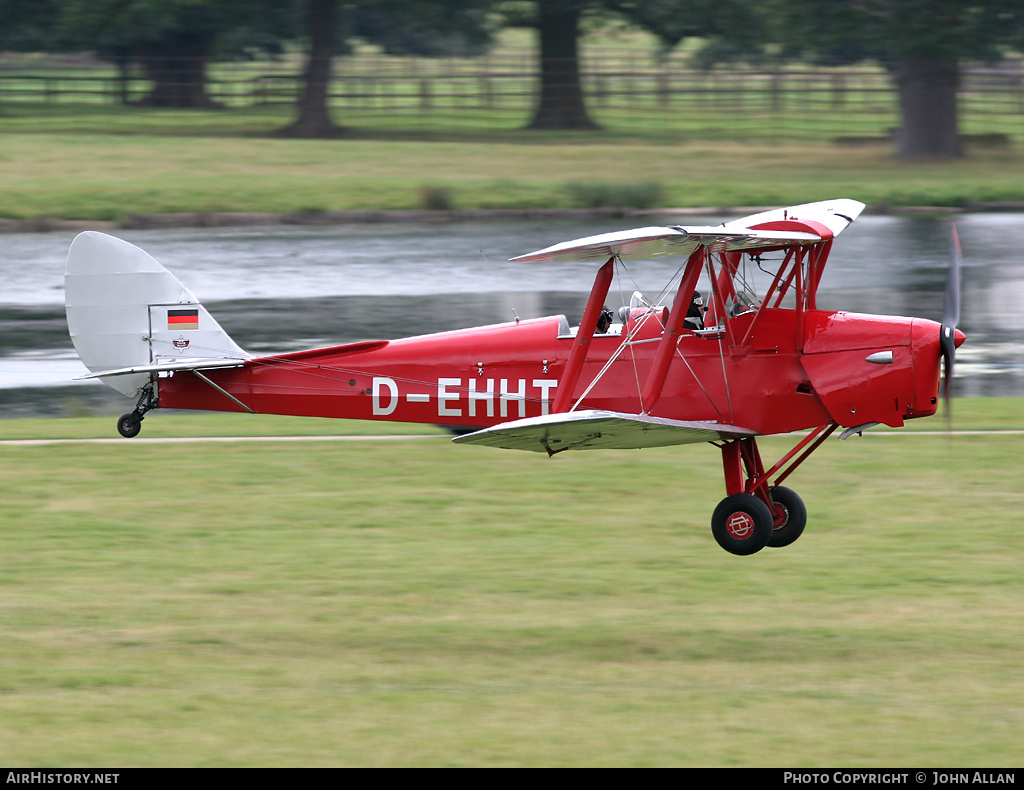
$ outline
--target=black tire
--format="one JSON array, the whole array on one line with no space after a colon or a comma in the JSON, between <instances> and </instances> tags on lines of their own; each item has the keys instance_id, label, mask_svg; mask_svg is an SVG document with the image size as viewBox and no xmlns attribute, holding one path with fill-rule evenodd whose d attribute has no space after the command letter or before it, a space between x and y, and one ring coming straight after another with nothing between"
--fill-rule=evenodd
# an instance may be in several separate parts
<instances>
[{"instance_id":1,"label":"black tire","mask_svg":"<svg viewBox=\"0 0 1024 790\"><path fill-rule=\"evenodd\" d=\"M738 493L726 497L715 510L712 519L712 532L720 547L733 554L743 556L754 554L766 546L771 538L774 530L772 514L767 505L755 496L743 493Z\"/></svg>"},{"instance_id":2,"label":"black tire","mask_svg":"<svg viewBox=\"0 0 1024 790\"><path fill-rule=\"evenodd\" d=\"M767 545L774 548L788 546L798 539L803 532L807 522L807 511L804 502L793 490L783 486L777 486L771 489L771 495L774 503L773 512L773 534Z\"/></svg>"},{"instance_id":3,"label":"black tire","mask_svg":"<svg viewBox=\"0 0 1024 790\"><path fill-rule=\"evenodd\" d=\"M121 436L128 438L132 438L138 435L141 430L141 417L134 413L129 413L121 416L118 421L117 425L117 429Z\"/></svg>"}]
</instances>

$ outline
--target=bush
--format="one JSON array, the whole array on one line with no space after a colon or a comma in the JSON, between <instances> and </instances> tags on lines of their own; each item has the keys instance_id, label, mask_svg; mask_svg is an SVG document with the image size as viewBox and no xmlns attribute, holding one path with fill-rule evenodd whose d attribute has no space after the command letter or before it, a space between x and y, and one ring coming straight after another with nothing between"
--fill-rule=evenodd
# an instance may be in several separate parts
<instances>
[{"instance_id":1,"label":"bush","mask_svg":"<svg viewBox=\"0 0 1024 790\"><path fill-rule=\"evenodd\" d=\"M451 190L449 188L435 185L422 185L419 190L419 201L421 208L429 210L451 210L454 206Z\"/></svg>"},{"instance_id":2,"label":"bush","mask_svg":"<svg viewBox=\"0 0 1024 790\"><path fill-rule=\"evenodd\" d=\"M576 206L584 208L653 208L661 205L665 193L660 183L654 182L628 183L572 182L566 188L572 203Z\"/></svg>"}]
</instances>

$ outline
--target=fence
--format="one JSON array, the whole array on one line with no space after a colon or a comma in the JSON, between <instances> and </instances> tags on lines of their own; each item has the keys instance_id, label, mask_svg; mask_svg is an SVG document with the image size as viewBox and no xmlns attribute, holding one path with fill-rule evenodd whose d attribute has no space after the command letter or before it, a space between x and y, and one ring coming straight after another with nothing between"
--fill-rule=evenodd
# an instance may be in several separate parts
<instances>
[{"instance_id":1,"label":"fence","mask_svg":"<svg viewBox=\"0 0 1024 790\"><path fill-rule=\"evenodd\" d=\"M587 111L594 122L612 131L715 139L855 142L885 138L898 123L896 92L888 73L876 66L822 68L792 66L769 69L738 67L702 71L633 50L620 54L606 52L581 58L581 78ZM540 81L536 58L528 54L464 59L397 58L377 54L337 59L330 89L330 106L337 122L350 127L427 131L516 129L529 122L536 105ZM132 113L121 111L143 100L153 89L153 82L134 69L121 71L97 62L0 63L0 123L16 129L30 126L31 117L69 115L91 124L128 124ZM231 114L275 124L293 114L301 83L301 63L296 59L211 64L206 70L205 97ZM1024 78L1020 61L1009 61L997 67L970 66L963 70L959 97L961 131L967 135L997 143L1024 143Z\"/></svg>"}]
</instances>

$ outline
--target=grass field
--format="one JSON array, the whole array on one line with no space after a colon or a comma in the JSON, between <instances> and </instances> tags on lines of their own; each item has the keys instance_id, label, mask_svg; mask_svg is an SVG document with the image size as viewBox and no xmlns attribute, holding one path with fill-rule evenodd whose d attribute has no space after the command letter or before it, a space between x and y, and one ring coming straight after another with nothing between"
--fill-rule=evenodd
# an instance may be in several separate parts
<instances>
[{"instance_id":1,"label":"grass field","mask_svg":"<svg viewBox=\"0 0 1024 790\"><path fill-rule=\"evenodd\" d=\"M0 107L0 218L129 221L137 214L201 212L302 212L435 207L438 201L455 209L588 207L595 199L628 208L774 206L847 195L875 206L963 206L981 202L1024 201L1020 96L991 91L990 76L966 74L961 97L961 132L975 142L997 137L1010 145L1001 148L969 147L966 159L943 164L898 164L889 145L839 146L835 137L881 138L898 124L896 97L875 66L815 71L792 64L768 78L745 70L693 71L694 40L682 44L667 60L650 34L617 27L591 30L581 39L589 111L604 128L593 132L543 133L523 130L533 111L537 44L532 30L506 28L486 59L391 58L367 46L336 62L334 121L348 130L336 140L284 140L275 135L296 116L291 97L264 106L248 95L269 76L292 84L302 62L300 53L269 61L222 63L210 68L211 85L230 85L218 97L229 109L205 111L165 110L115 104L107 94L114 74L111 66L75 59L6 56ZM60 93L61 79L83 81L70 98Z\"/></svg>"},{"instance_id":2,"label":"grass field","mask_svg":"<svg viewBox=\"0 0 1024 790\"><path fill-rule=\"evenodd\" d=\"M1018 766L1024 730L1024 598L1020 435L925 435L908 432L829 442L789 480L809 504L810 527L794 546L741 559L722 552L710 537L709 514L723 494L717 450L699 447L556 457L457 447L442 439L159 444L125 441L112 444L0 445L0 763L25 766L460 765L960 766ZM146 419L144 436L351 434L354 423L155 413ZM956 429L1024 429L1024 401L965 399L956 403ZM0 421L2 438L112 436L110 419ZM783 452L787 439L763 440L766 457ZM919 427L942 431L941 418Z\"/></svg>"},{"instance_id":3,"label":"grass field","mask_svg":"<svg viewBox=\"0 0 1024 790\"><path fill-rule=\"evenodd\" d=\"M886 146L857 147L680 142L604 134L529 135L515 132L484 139L474 136L411 140L403 136L319 141L223 136L113 135L56 132L0 135L0 218L28 220L43 218L125 222L140 214L200 212L266 212L287 213L377 209L455 208L468 209L574 208L601 205L648 208L671 207L776 206L837 197L853 197L872 206L968 206L975 202L1024 201L1023 154L1015 149L978 150L963 160L938 164L897 164ZM432 198L443 194L440 206Z\"/></svg>"}]
</instances>

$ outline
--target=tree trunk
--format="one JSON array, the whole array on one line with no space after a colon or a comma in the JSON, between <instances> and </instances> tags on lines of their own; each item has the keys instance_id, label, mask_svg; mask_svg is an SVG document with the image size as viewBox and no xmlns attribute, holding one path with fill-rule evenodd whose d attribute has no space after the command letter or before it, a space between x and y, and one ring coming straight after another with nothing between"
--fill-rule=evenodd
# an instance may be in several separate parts
<instances>
[{"instance_id":1,"label":"tree trunk","mask_svg":"<svg viewBox=\"0 0 1024 790\"><path fill-rule=\"evenodd\" d=\"M115 55L114 59L117 69L117 91L119 100L122 106L128 106L130 102L130 68L131 64L129 55Z\"/></svg>"},{"instance_id":2,"label":"tree trunk","mask_svg":"<svg viewBox=\"0 0 1024 790\"><path fill-rule=\"evenodd\" d=\"M201 34L180 32L138 51L136 56L145 74L153 83L153 88L139 103L145 106L185 109L209 109L221 106L207 95L205 67L210 59L211 39Z\"/></svg>"},{"instance_id":3,"label":"tree trunk","mask_svg":"<svg viewBox=\"0 0 1024 790\"><path fill-rule=\"evenodd\" d=\"M894 77L898 91L901 120L901 126L896 135L896 153L900 160L946 160L962 156L958 128L957 93L959 70L957 61L953 56L899 60L894 70Z\"/></svg>"},{"instance_id":4,"label":"tree trunk","mask_svg":"<svg viewBox=\"0 0 1024 790\"><path fill-rule=\"evenodd\" d=\"M306 19L307 31L310 41L310 48L304 70L302 91L298 103L299 116L292 124L280 131L283 136L307 138L322 138L336 136L343 132L342 127L336 126L331 120L328 105L328 99L333 57L335 49L335 33L337 25L337 0L306 0Z\"/></svg>"},{"instance_id":5,"label":"tree trunk","mask_svg":"<svg viewBox=\"0 0 1024 790\"><path fill-rule=\"evenodd\" d=\"M540 2L539 7L539 29L541 80L539 104L528 129L593 129L598 128L588 115L583 98L579 69L578 45L580 9L578 5Z\"/></svg>"}]
</instances>

